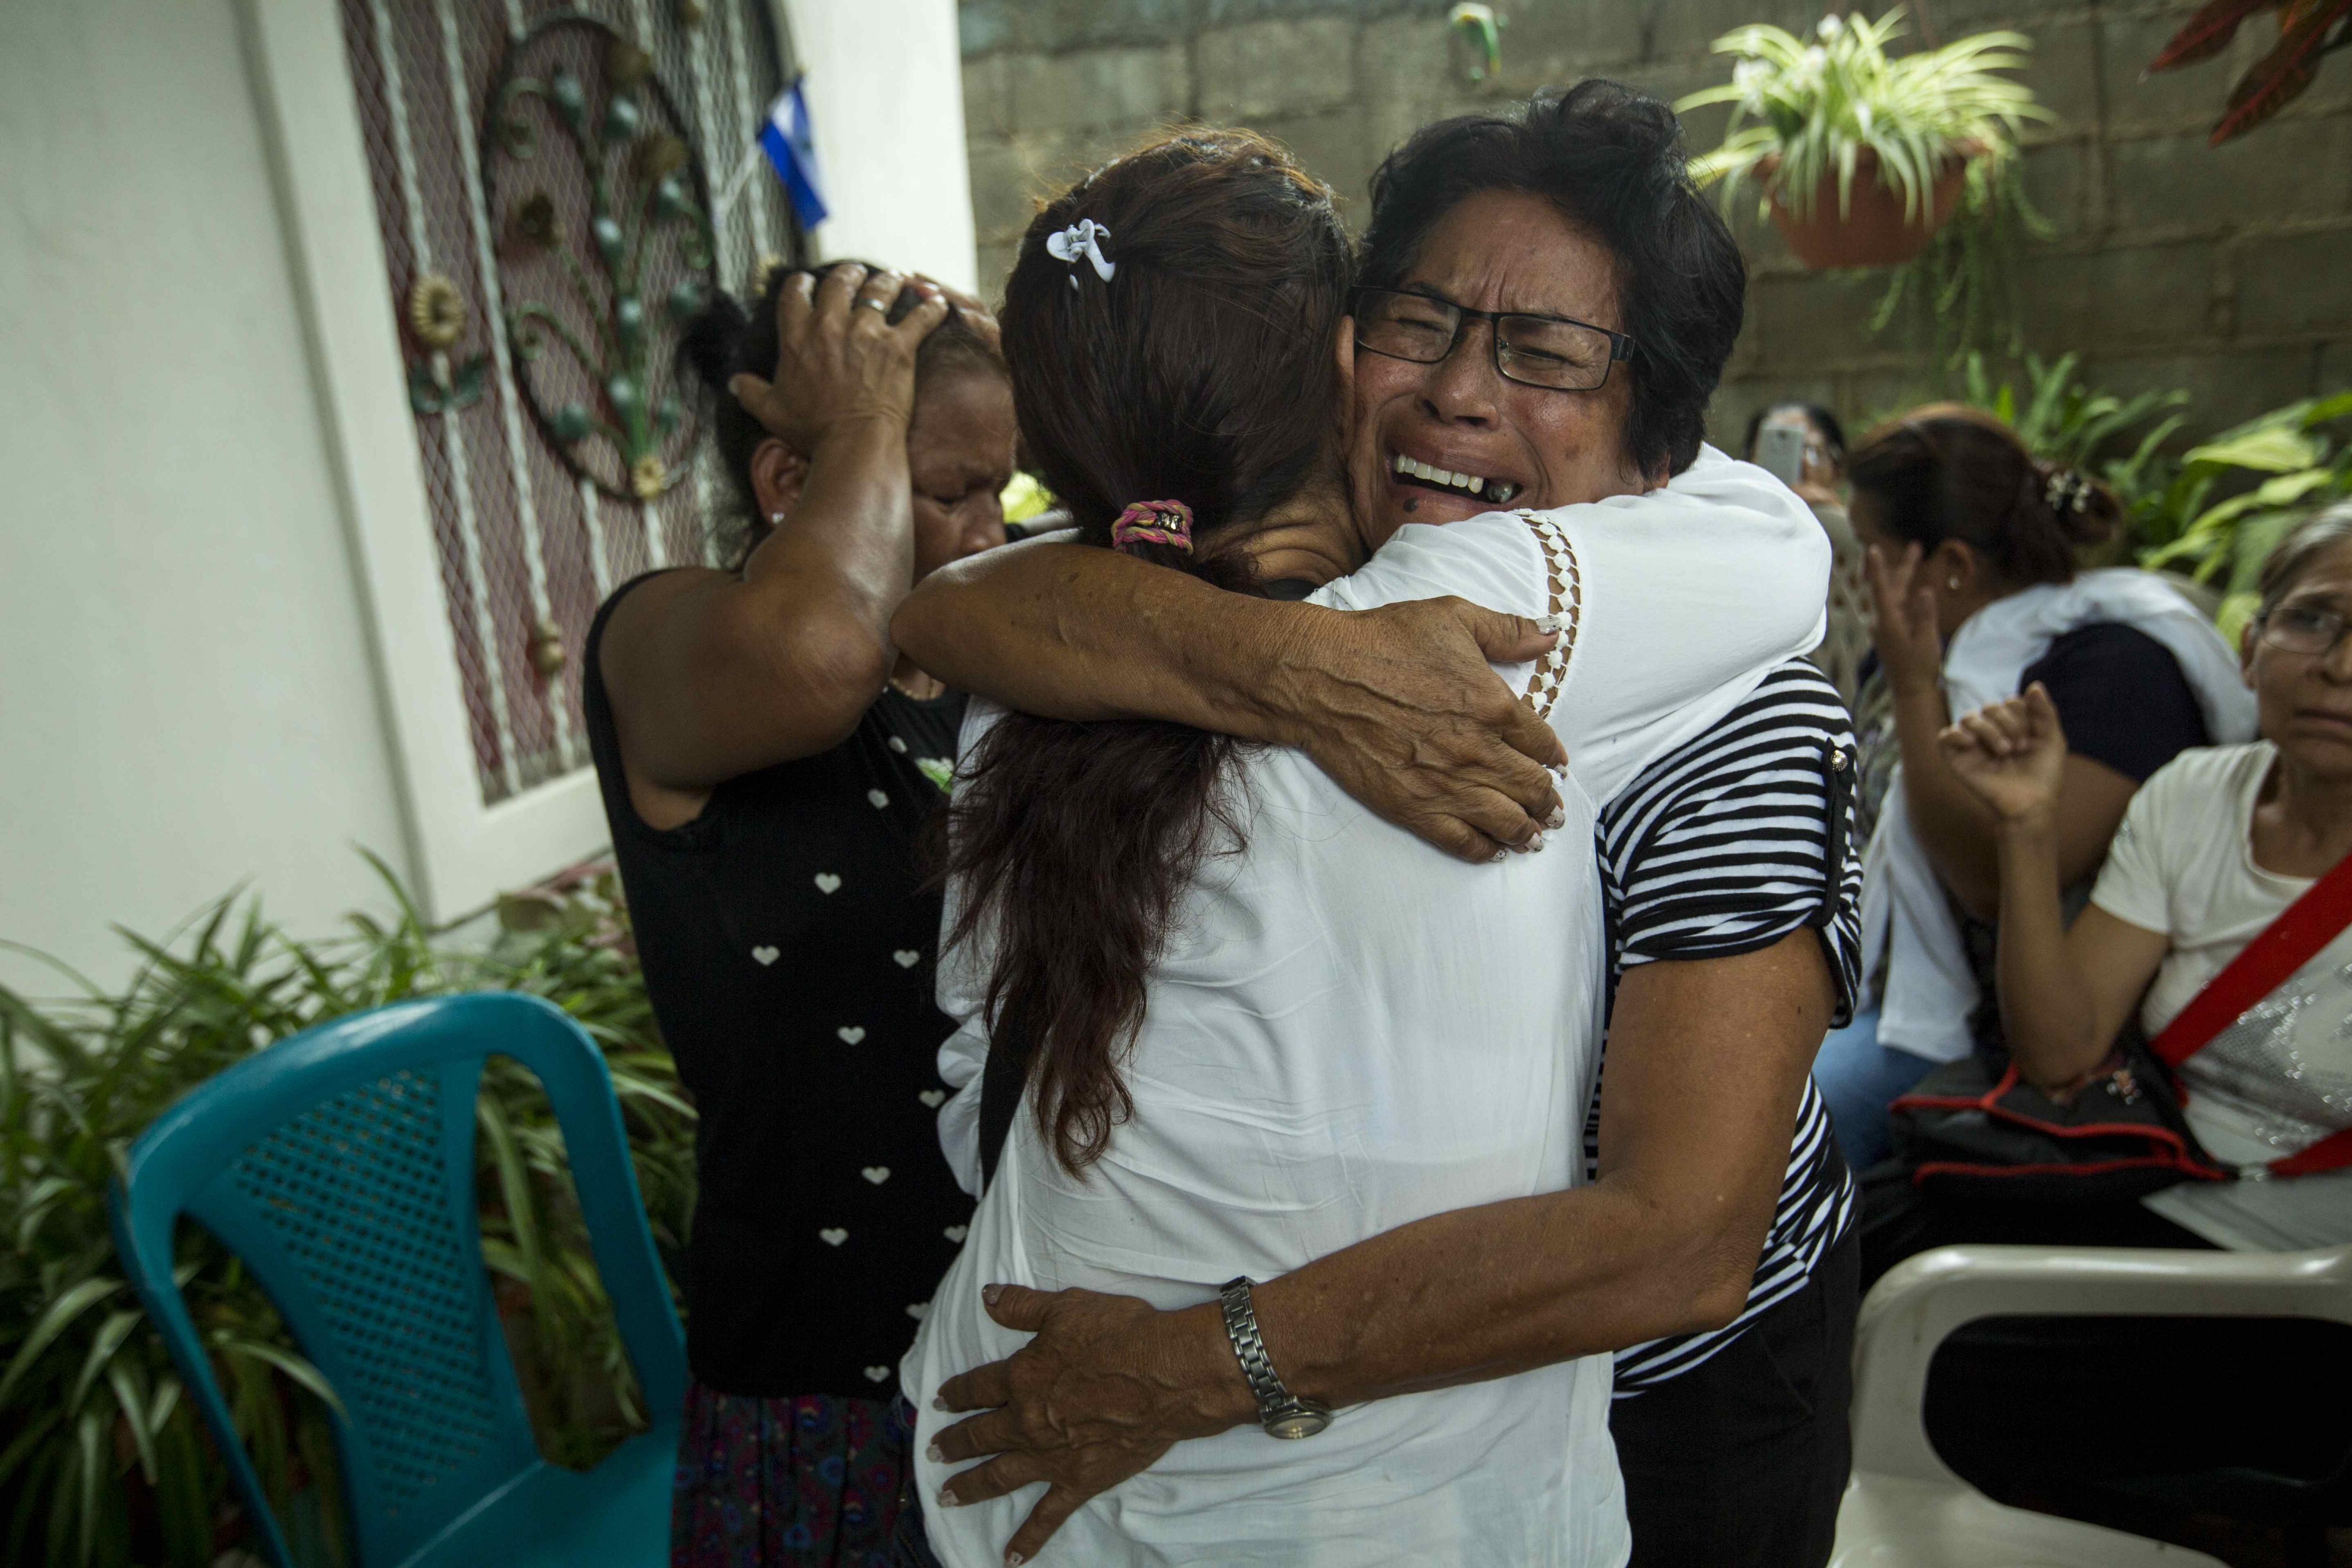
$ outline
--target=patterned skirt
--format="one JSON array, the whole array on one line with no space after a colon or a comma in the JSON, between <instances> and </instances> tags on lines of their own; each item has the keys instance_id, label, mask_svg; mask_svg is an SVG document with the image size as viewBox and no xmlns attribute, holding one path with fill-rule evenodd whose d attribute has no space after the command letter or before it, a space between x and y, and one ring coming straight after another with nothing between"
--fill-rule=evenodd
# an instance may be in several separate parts
<instances>
[{"instance_id":1,"label":"patterned skirt","mask_svg":"<svg viewBox=\"0 0 2352 1568\"><path fill-rule=\"evenodd\" d=\"M903 1402L817 1395L766 1398L723 1394L695 1383L687 1395L673 1491L670 1568L888 1568L894 1560L890 1544L905 1491L911 1484L911 1423Z\"/></svg>"}]
</instances>

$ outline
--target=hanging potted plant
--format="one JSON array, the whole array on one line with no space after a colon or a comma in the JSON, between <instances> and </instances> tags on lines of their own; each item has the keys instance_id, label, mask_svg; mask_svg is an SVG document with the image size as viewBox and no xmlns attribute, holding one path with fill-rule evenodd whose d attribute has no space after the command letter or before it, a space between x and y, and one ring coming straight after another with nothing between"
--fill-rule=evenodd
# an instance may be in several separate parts
<instances>
[{"instance_id":1,"label":"hanging potted plant","mask_svg":"<svg viewBox=\"0 0 2352 1568\"><path fill-rule=\"evenodd\" d=\"M1769 24L1745 26L1715 40L1714 52L1739 57L1731 82L1680 100L1678 112L1717 102L1735 106L1725 143L1693 164L1701 184L1722 180L1729 202L1751 178L1759 188L1762 207L1805 265L1816 268L1899 265L1916 258L1958 205L1971 183L1994 190L2016 156L2016 136L2026 121L2052 119L2024 85L2002 74L2024 65L2030 40L2011 31L1979 34L1936 49L1890 58L1885 46L1905 31L1899 6L1879 19L1826 15L1810 42Z\"/></svg>"}]
</instances>

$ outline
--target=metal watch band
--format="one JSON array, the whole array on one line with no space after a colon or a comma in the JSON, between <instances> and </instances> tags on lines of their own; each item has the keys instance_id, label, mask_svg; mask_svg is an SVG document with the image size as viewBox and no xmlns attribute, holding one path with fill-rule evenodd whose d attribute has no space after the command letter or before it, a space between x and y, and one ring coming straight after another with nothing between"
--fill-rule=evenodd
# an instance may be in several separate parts
<instances>
[{"instance_id":1,"label":"metal watch band","mask_svg":"<svg viewBox=\"0 0 2352 1568\"><path fill-rule=\"evenodd\" d=\"M1322 1402L1293 1396L1276 1372L1266 1352L1255 1312L1251 1293L1253 1281L1244 1275L1229 1281L1220 1288L1224 1325L1244 1377L1258 1405L1260 1423L1268 1435L1286 1439L1307 1437L1325 1430L1331 1419L1330 1408Z\"/></svg>"}]
</instances>

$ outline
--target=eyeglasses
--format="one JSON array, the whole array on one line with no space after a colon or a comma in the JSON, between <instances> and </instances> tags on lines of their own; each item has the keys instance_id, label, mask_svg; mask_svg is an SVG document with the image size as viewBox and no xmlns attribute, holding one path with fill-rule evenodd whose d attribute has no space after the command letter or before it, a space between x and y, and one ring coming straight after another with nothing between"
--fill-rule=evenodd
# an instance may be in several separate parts
<instances>
[{"instance_id":1,"label":"eyeglasses","mask_svg":"<svg viewBox=\"0 0 2352 1568\"><path fill-rule=\"evenodd\" d=\"M2332 651L2344 634L2348 621L2343 613L2316 605L2287 605L2262 618L2260 640L2283 651L2305 655L2324 655Z\"/></svg>"},{"instance_id":2,"label":"eyeglasses","mask_svg":"<svg viewBox=\"0 0 2352 1568\"><path fill-rule=\"evenodd\" d=\"M1360 287L1354 296L1355 344L1368 353L1430 365L1447 359L1469 321L1491 322L1494 362L1499 374L1515 383L1556 390L1593 390L1604 385L1612 363L1632 358L1636 341L1623 333L1570 319L1533 313L1479 311L1427 294Z\"/></svg>"}]
</instances>

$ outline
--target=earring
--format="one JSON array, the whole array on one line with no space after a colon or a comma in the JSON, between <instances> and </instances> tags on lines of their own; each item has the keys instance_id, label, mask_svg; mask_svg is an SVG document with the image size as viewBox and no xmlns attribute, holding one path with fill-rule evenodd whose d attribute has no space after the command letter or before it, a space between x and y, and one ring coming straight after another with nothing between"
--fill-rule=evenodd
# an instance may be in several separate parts
<instances>
[{"instance_id":1,"label":"earring","mask_svg":"<svg viewBox=\"0 0 2352 1568\"><path fill-rule=\"evenodd\" d=\"M1948 579L1948 589L1957 592L1962 584L1959 576L1954 575Z\"/></svg>"},{"instance_id":2,"label":"earring","mask_svg":"<svg viewBox=\"0 0 2352 1568\"><path fill-rule=\"evenodd\" d=\"M782 510L778 510L772 513L770 519L772 525L780 526L784 520L785 514ZM1957 588L1957 581L1955 584Z\"/></svg>"}]
</instances>

